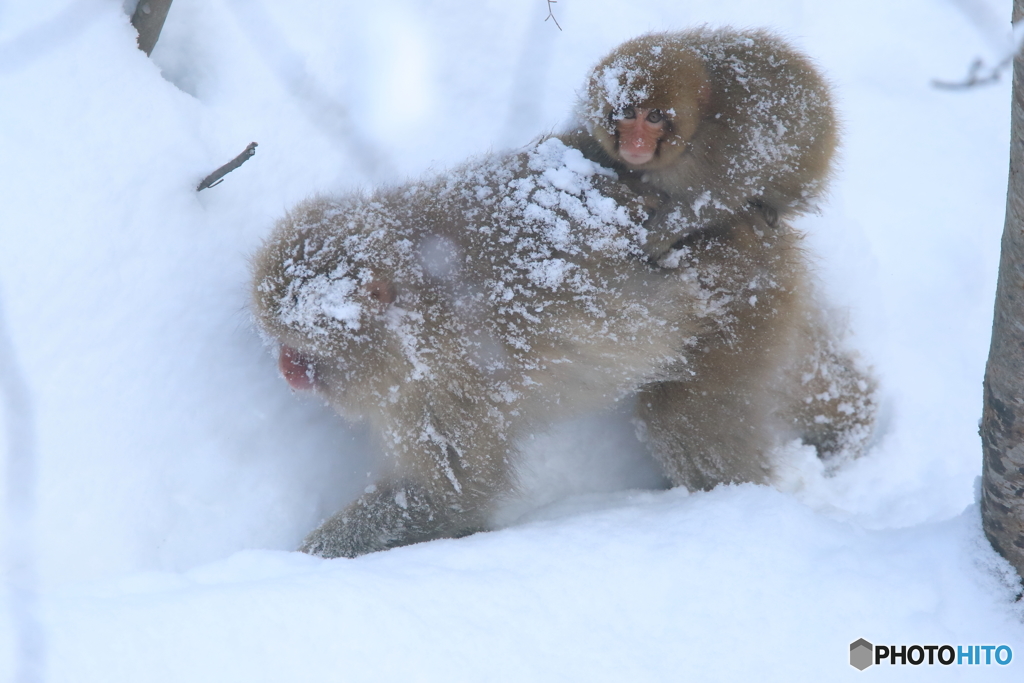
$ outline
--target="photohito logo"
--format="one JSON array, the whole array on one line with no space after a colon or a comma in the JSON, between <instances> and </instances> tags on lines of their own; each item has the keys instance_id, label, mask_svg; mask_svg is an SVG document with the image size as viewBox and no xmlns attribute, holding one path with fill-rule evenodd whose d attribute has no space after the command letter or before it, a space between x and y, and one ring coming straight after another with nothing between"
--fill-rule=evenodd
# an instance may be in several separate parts
<instances>
[{"instance_id":1,"label":"photohito logo","mask_svg":"<svg viewBox=\"0 0 1024 683\"><path fill-rule=\"evenodd\" d=\"M953 664L962 665L1008 665L1012 660L1012 649L1006 645L959 645L955 647L950 645L902 645L898 647L894 645L875 645L862 638L850 643L850 664L862 671L874 664L880 664L887 659L890 665L900 664L905 665L939 664L947 666Z\"/></svg>"}]
</instances>

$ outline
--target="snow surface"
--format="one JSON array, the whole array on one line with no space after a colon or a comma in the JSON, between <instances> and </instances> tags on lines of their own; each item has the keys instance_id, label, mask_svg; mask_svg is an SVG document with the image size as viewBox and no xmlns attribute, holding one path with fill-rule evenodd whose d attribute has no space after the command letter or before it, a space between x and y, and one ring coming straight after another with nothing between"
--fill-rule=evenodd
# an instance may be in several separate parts
<instances>
[{"instance_id":1,"label":"snow surface","mask_svg":"<svg viewBox=\"0 0 1024 683\"><path fill-rule=\"evenodd\" d=\"M961 93L934 89L930 79L960 79L975 56L998 60L1009 0L866 0L854 4L796 0L562 0L553 6L562 31L551 24L542 0L345 2L333 0L176 0L152 60L138 51L122 4L113 0L39 0L0 4L0 290L5 320L33 396L40 463L34 526L49 681L723 680L816 681L854 677L1019 680L1024 660L1024 619L1007 566L984 542L974 500L981 459L977 429L1004 205L1009 123L1009 81ZM659 490L661 478L633 436L628 407L567 422L531 440L527 493L503 509L504 530L331 562L290 552L310 529L370 485L377 467L366 431L346 424L314 400L292 395L252 326L247 307L248 259L284 210L313 193L415 177L560 127L589 68L616 44L639 33L705 23L776 27L812 55L833 80L846 130L841 172L820 215L802 220L826 288L847 313L857 347L880 375L886 408L877 442L869 454L826 479L806 448L795 448L783 491L745 485L696 494ZM862 637L879 644L1009 644L1016 656L1009 666L879 666L860 673L847 664L849 642ZM197 182L255 140L257 155L215 188L196 194ZM14 634L4 596L0 614L0 681L12 672Z\"/></svg>"}]
</instances>

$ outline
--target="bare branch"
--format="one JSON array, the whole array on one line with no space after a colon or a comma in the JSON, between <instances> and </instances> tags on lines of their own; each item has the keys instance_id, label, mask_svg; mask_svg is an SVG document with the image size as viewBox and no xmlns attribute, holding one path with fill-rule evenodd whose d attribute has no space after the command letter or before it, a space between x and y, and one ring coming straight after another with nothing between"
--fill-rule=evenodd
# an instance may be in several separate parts
<instances>
[{"instance_id":1,"label":"bare branch","mask_svg":"<svg viewBox=\"0 0 1024 683\"><path fill-rule=\"evenodd\" d=\"M151 55L160 34L170 7L172 0L140 0L131 18L131 23L138 32L138 46L147 56Z\"/></svg>"},{"instance_id":2,"label":"bare branch","mask_svg":"<svg viewBox=\"0 0 1024 683\"><path fill-rule=\"evenodd\" d=\"M255 141L247 146L243 152L227 163L217 169L205 178L196 188L197 192L217 185L223 181L223 177L239 167L255 154L255 150L258 145Z\"/></svg>"},{"instance_id":3,"label":"bare branch","mask_svg":"<svg viewBox=\"0 0 1024 683\"><path fill-rule=\"evenodd\" d=\"M994 66L987 66L982 58L976 58L970 65L967 77L961 81L948 81L933 79L931 83L933 87L949 90L964 90L996 83L1000 80L1003 71L1008 68L1024 44L1024 25L1015 14L1012 30L1001 36L997 23L987 10L985 5L974 0L954 0L954 4L958 6L973 23L989 38L996 55L1002 55Z\"/></svg>"},{"instance_id":4,"label":"bare branch","mask_svg":"<svg viewBox=\"0 0 1024 683\"><path fill-rule=\"evenodd\" d=\"M931 83L936 88L951 90L969 89L974 87L992 84L999 81L1002 71L1012 63L1013 55L1011 54L992 67L987 67L981 58L976 58L971 64L968 75L963 81L952 82L933 79Z\"/></svg>"},{"instance_id":5,"label":"bare branch","mask_svg":"<svg viewBox=\"0 0 1024 683\"><path fill-rule=\"evenodd\" d=\"M544 19L545 23L550 18L561 32L562 29L553 13L553 9L552 5L557 4L557 0L547 0L547 3L549 12L548 16Z\"/></svg>"}]
</instances>

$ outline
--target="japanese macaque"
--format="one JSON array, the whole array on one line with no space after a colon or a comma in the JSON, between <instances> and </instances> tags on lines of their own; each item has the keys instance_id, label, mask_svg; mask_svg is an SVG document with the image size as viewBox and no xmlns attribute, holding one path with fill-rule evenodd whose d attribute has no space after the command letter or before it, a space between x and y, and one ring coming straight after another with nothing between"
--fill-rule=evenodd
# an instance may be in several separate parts
<instances>
[{"instance_id":1,"label":"japanese macaque","mask_svg":"<svg viewBox=\"0 0 1024 683\"><path fill-rule=\"evenodd\" d=\"M619 49L594 72L611 93L610 67L627 84L650 78L646 98L614 99L597 126L542 139L515 153L485 157L437 177L371 193L311 198L288 212L254 260L253 305L258 324L278 350L280 371L294 389L312 389L348 418L367 420L392 466L388 475L306 537L301 550L326 557L349 557L435 538L458 537L486 528L496 501L515 490L519 440L551 420L636 395L638 429L675 485L704 490L726 482L773 482L781 448L797 439L815 447L826 462L837 463L865 448L875 415L874 383L842 349L820 310L798 233L783 219L807 206L825 187L835 135L826 91L809 63L768 33L702 30L642 38ZM795 74L752 89L746 100L731 93L782 60ZM771 104L801 99L809 82L824 92L810 118ZM629 106L633 117L662 128L661 136L621 125ZM706 192L722 206L711 221L694 205ZM751 130L739 136L725 130L738 122ZM730 64L735 79L729 82L719 62Z\"/></svg>"},{"instance_id":2,"label":"japanese macaque","mask_svg":"<svg viewBox=\"0 0 1024 683\"><path fill-rule=\"evenodd\" d=\"M616 171L622 181L641 194L653 214L647 224L659 226L643 247L649 258L671 268L680 245L713 243L718 250L734 249L737 260L754 253L743 245L738 225L753 221L794 236L787 219L808 211L826 190L838 141L838 129L829 86L808 58L768 31L700 28L681 32L652 33L623 43L594 67L577 109L578 129L570 133L571 142L593 160ZM705 488L723 480L717 470L746 430L764 434L764 416L754 420L757 401L750 402L758 362L780 369L777 344L763 337L756 342L766 355L750 352L750 339L739 353L731 343L712 346L690 363L703 365L690 370L707 381L659 382L644 387L638 409L641 429L647 431L654 450L674 482ZM853 358L843 352L820 314L821 303L805 302L790 311L811 310L798 334L806 354L794 367L802 378L801 390L816 400L765 402L762 407L796 426L803 442L815 445L823 459L865 442L876 411L873 380L856 368ZM804 297L813 296L805 273L796 287ZM783 326L796 324L800 316L782 316ZM819 402L830 395L829 409L823 412ZM736 292L743 282L733 282L724 288ZM682 461L675 455L681 451L692 454Z\"/></svg>"},{"instance_id":3,"label":"japanese macaque","mask_svg":"<svg viewBox=\"0 0 1024 683\"><path fill-rule=\"evenodd\" d=\"M625 42L600 62L591 75L576 114L589 134L575 143L591 158L618 171L624 180L640 180L647 186L638 190L673 200L662 209L677 212L676 223L683 221L697 229L752 209L761 211L769 223L806 211L827 186L839 133L828 85L809 60L770 32L702 28L678 33L653 33ZM669 245L655 243L647 247L654 252Z\"/></svg>"}]
</instances>

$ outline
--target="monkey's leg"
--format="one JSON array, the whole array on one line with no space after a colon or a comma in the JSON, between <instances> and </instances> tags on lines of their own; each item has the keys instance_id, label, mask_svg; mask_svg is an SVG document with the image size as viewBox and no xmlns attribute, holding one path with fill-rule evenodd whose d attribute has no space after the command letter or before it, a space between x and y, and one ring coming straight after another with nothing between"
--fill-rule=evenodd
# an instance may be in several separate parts
<instances>
[{"instance_id":1,"label":"monkey's leg","mask_svg":"<svg viewBox=\"0 0 1024 683\"><path fill-rule=\"evenodd\" d=\"M837 343L822 330L818 330L813 338L814 346L791 373L789 395L779 414L782 428L791 435L816 448L821 460L838 462L860 454L872 436L878 408L876 380L858 367L854 359L837 348Z\"/></svg>"},{"instance_id":2,"label":"monkey's leg","mask_svg":"<svg viewBox=\"0 0 1024 683\"><path fill-rule=\"evenodd\" d=\"M709 382L670 381L648 385L639 394L637 411L641 435L646 439L674 486L682 485L691 490L708 490L721 483L752 482L760 483L767 480L768 468L766 456L775 444L775 436L768 423L766 402L762 393L749 383L737 381L719 383Z\"/></svg>"},{"instance_id":3,"label":"monkey's leg","mask_svg":"<svg viewBox=\"0 0 1024 683\"><path fill-rule=\"evenodd\" d=\"M439 496L427 486L413 480L381 482L341 512L329 519L307 536L299 549L303 552L328 558L339 557L355 557L363 554L440 538L464 536L484 528L482 521L460 513L457 503L446 496Z\"/></svg>"},{"instance_id":4,"label":"monkey's leg","mask_svg":"<svg viewBox=\"0 0 1024 683\"><path fill-rule=\"evenodd\" d=\"M299 550L324 557L351 557L399 546L441 538L456 538L486 529L488 512L496 499L513 488L512 474L508 465L510 452L503 416L498 412L435 396L433 401L417 402L415 414L405 412L402 419L383 431L384 440L399 460L399 475L379 483L344 510L325 522L305 539Z\"/></svg>"}]
</instances>

